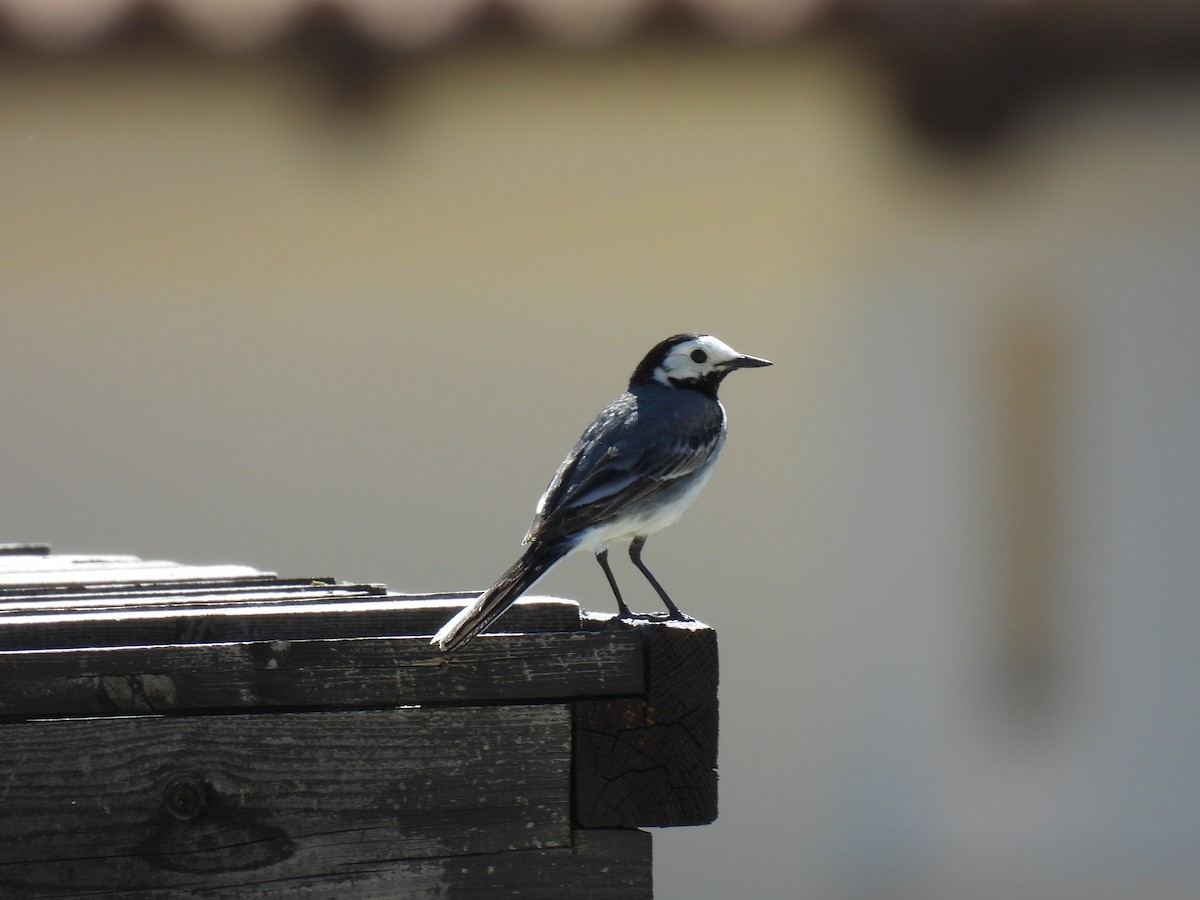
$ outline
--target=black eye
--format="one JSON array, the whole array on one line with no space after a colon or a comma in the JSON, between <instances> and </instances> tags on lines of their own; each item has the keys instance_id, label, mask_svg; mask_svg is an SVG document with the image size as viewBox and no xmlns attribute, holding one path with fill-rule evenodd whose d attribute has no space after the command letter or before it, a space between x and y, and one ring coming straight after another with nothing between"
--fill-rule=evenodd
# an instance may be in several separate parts
<instances>
[{"instance_id":1,"label":"black eye","mask_svg":"<svg viewBox=\"0 0 1200 900\"><path fill-rule=\"evenodd\" d=\"M691 358L695 363L702 364L707 361L707 354L701 349L694 349L690 355Z\"/></svg>"}]
</instances>

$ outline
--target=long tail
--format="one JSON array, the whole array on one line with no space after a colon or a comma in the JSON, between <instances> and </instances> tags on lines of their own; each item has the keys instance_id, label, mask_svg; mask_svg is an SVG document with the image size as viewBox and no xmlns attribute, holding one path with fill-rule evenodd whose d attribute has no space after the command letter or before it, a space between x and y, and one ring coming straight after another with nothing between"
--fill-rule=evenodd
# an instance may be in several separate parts
<instances>
[{"instance_id":1,"label":"long tail","mask_svg":"<svg viewBox=\"0 0 1200 900\"><path fill-rule=\"evenodd\" d=\"M461 647L488 627L543 575L567 554L569 548L557 543L551 544L535 543L530 545L522 557L505 572L494 586L448 621L430 641L444 652L451 652Z\"/></svg>"}]
</instances>

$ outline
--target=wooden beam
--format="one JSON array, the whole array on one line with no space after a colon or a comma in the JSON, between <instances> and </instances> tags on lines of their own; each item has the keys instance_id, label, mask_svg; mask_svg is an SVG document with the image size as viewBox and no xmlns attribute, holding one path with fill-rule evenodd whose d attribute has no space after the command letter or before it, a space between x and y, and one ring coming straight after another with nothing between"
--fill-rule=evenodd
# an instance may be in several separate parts
<instances>
[{"instance_id":1,"label":"wooden beam","mask_svg":"<svg viewBox=\"0 0 1200 900\"><path fill-rule=\"evenodd\" d=\"M717 816L718 657L716 631L699 623L658 622L641 624L634 629L642 638L646 662L646 690L640 697L581 700L574 704L574 744L575 750L574 819L581 827L620 827L697 825L712 822Z\"/></svg>"},{"instance_id":2,"label":"wooden beam","mask_svg":"<svg viewBox=\"0 0 1200 900\"><path fill-rule=\"evenodd\" d=\"M0 817L0 880L7 896L75 896L103 887L139 891L235 889L262 883L293 886L394 868L397 860L427 860L438 872L447 866L444 857L572 847L569 817L570 713L564 704L526 706L405 709L296 714L42 721L0 727L0 759L5 760L4 815Z\"/></svg>"},{"instance_id":3,"label":"wooden beam","mask_svg":"<svg viewBox=\"0 0 1200 900\"><path fill-rule=\"evenodd\" d=\"M467 601L459 597L360 594L349 596L338 586L318 595L291 602L267 592L268 602L259 604L258 593L247 588L234 596L216 598L185 596L171 598L142 596L143 605L133 608L95 608L88 605L55 610L31 603L28 608L0 614L0 649L24 649L212 643L231 641L282 640L389 635L431 635ZM523 632L579 630L579 608L575 602L550 598L519 600L505 616L503 628Z\"/></svg>"},{"instance_id":4,"label":"wooden beam","mask_svg":"<svg viewBox=\"0 0 1200 900\"><path fill-rule=\"evenodd\" d=\"M451 656L433 650L428 636L474 594L401 596L379 585L279 578L271 573L145 563L133 557L63 557L13 554L0 591L0 895L18 897L84 896L91 891L155 897L455 897L623 900L651 897L650 838L636 826L707 823L716 815L716 636L701 623L628 622L582 614L577 603L553 598L523 598L504 619L505 633L485 634Z\"/></svg>"},{"instance_id":5,"label":"wooden beam","mask_svg":"<svg viewBox=\"0 0 1200 900\"><path fill-rule=\"evenodd\" d=\"M427 637L335 639L39 651L0 652L0 717L27 718L232 709L362 707L407 704L469 704L500 701L515 703L579 697L640 694L644 686L641 639L628 630L483 636L449 658L432 649Z\"/></svg>"}]
</instances>

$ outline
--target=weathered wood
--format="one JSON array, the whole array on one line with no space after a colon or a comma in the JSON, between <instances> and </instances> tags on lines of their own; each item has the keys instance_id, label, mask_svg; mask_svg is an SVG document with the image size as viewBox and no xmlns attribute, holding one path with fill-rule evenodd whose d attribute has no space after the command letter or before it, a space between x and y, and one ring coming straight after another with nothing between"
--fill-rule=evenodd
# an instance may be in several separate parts
<instances>
[{"instance_id":1,"label":"weathered wood","mask_svg":"<svg viewBox=\"0 0 1200 900\"><path fill-rule=\"evenodd\" d=\"M238 716L43 721L0 727L0 759L6 760L0 835L0 890L6 896L42 896L89 886L137 890L196 887L228 887L353 874L396 860L569 846L570 713L564 704Z\"/></svg>"},{"instance_id":2,"label":"weathered wood","mask_svg":"<svg viewBox=\"0 0 1200 900\"><path fill-rule=\"evenodd\" d=\"M0 556L45 556L50 554L51 550L50 546L46 544L24 542L26 543L0 543Z\"/></svg>"},{"instance_id":3,"label":"weathered wood","mask_svg":"<svg viewBox=\"0 0 1200 900\"><path fill-rule=\"evenodd\" d=\"M220 642L431 634L477 593L457 592L434 595L391 594L384 585L339 583L331 579L286 579L245 566L186 566L166 561L147 561L128 556L15 555L0 557L0 650ZM516 631L578 631L579 607L572 602L548 598L524 598L506 615L505 626Z\"/></svg>"},{"instance_id":4,"label":"weathered wood","mask_svg":"<svg viewBox=\"0 0 1200 900\"><path fill-rule=\"evenodd\" d=\"M0 585L63 583L74 585L180 581L224 580L237 577L269 577L271 573L263 573L248 566L236 565L204 566L180 566L164 561L125 560L75 566L65 570L54 565L60 556L39 557L11 556L3 558L5 564L0 569ZM14 560L22 561L22 565L14 567L7 564Z\"/></svg>"},{"instance_id":5,"label":"weathered wood","mask_svg":"<svg viewBox=\"0 0 1200 900\"><path fill-rule=\"evenodd\" d=\"M332 637L431 634L463 605L464 599L405 595L344 599L333 592L327 599L308 597L304 603L277 602L259 605L251 595L216 605L190 602L187 597L134 609L76 609L65 611L16 611L0 615L0 649L15 650L26 649L271 640L293 640ZM504 628L521 632L579 630L579 608L574 602L549 598L525 598L513 606L504 619Z\"/></svg>"},{"instance_id":6,"label":"weathered wood","mask_svg":"<svg viewBox=\"0 0 1200 900\"><path fill-rule=\"evenodd\" d=\"M576 830L571 830L572 844L566 847L400 860L387 856L343 866L343 871L299 876L265 877L260 870L235 873L219 880L202 875L167 888L127 889L85 881L71 885L66 871L57 875L49 863L46 881L39 885L36 893L6 885L0 873L0 885L13 900L102 896L108 900L185 900L192 897L208 900L292 900L297 897L330 898L341 900L492 900L509 897L524 900L652 900L652 846L649 832L622 829Z\"/></svg>"},{"instance_id":7,"label":"weathered wood","mask_svg":"<svg viewBox=\"0 0 1200 900\"><path fill-rule=\"evenodd\" d=\"M404 882L404 897L439 898L448 895L460 900L492 900L507 897L535 900L652 900L651 839L648 833L635 830L573 830L575 844L569 851L551 850L512 853L487 857L465 857L448 861L443 871L447 877L445 894L434 891L410 894L408 882ZM396 900L397 894L393 893L379 896Z\"/></svg>"},{"instance_id":8,"label":"weathered wood","mask_svg":"<svg viewBox=\"0 0 1200 900\"><path fill-rule=\"evenodd\" d=\"M0 614L66 613L76 611L92 611L170 608L182 605L210 607L244 605L251 600L260 604L318 602L322 600L380 597L389 595L385 585L342 584L304 579L273 579L258 584L242 579L197 583L159 583L103 585L80 587L75 591L64 590L62 585L34 586L23 585L0 589ZM473 593L437 594L444 599L466 600L473 597ZM408 595L390 595L398 598Z\"/></svg>"},{"instance_id":9,"label":"weathered wood","mask_svg":"<svg viewBox=\"0 0 1200 900\"><path fill-rule=\"evenodd\" d=\"M484 636L449 658L433 650L426 637L335 639L68 650L0 652L0 717L16 718L151 713L221 709L349 708L407 704L454 704L503 701L509 703L617 695L640 694L644 686L641 639L625 629L600 632Z\"/></svg>"},{"instance_id":10,"label":"weathered wood","mask_svg":"<svg viewBox=\"0 0 1200 900\"><path fill-rule=\"evenodd\" d=\"M713 821L717 814L717 642L715 630L698 623L668 623L641 624L635 628L643 638L646 661L646 690L642 697L581 700L574 704L575 801L574 812L576 824L586 827L618 827L696 825Z\"/></svg>"},{"instance_id":11,"label":"weathered wood","mask_svg":"<svg viewBox=\"0 0 1200 900\"><path fill-rule=\"evenodd\" d=\"M433 651L428 637L475 594L401 595L381 585L279 577L247 567L183 566L122 556L66 557L32 552L0 554L0 897L237 897L522 898L618 900L651 896L650 837L629 827L705 823L716 815L716 637L707 626L656 621L630 625L604 616L582 616L577 603L553 598L523 598L504 619L505 633L485 634L452 656Z\"/></svg>"},{"instance_id":12,"label":"weathered wood","mask_svg":"<svg viewBox=\"0 0 1200 900\"><path fill-rule=\"evenodd\" d=\"M49 546L35 543L7 543L0 546L4 551L3 555L10 558L0 559L0 571L27 569L40 571L50 567L60 570L75 568L101 567L129 563L146 563L154 565L165 565L178 566L178 564L158 561L147 561L137 556L126 554L51 554Z\"/></svg>"}]
</instances>

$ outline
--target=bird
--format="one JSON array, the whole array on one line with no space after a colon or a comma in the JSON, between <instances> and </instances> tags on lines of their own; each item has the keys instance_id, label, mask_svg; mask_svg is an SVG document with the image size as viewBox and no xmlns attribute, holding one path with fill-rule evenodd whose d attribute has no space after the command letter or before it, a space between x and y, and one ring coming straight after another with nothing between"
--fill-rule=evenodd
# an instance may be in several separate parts
<instances>
[{"instance_id":1,"label":"bird","mask_svg":"<svg viewBox=\"0 0 1200 900\"><path fill-rule=\"evenodd\" d=\"M536 507L535 516L523 540L524 552L493 586L449 620L430 641L445 654L457 650L495 622L523 593L572 551L593 552L615 596L621 620L653 618L651 614L634 614L625 602L608 561L608 545L629 541L629 557L663 602L670 620L688 620L644 563L641 556L648 536L676 522L706 484L726 438L726 413L716 394L724 378L738 369L770 366L771 361L740 353L710 334L681 332L657 343L635 368L625 391L595 417L560 465Z\"/></svg>"}]
</instances>

